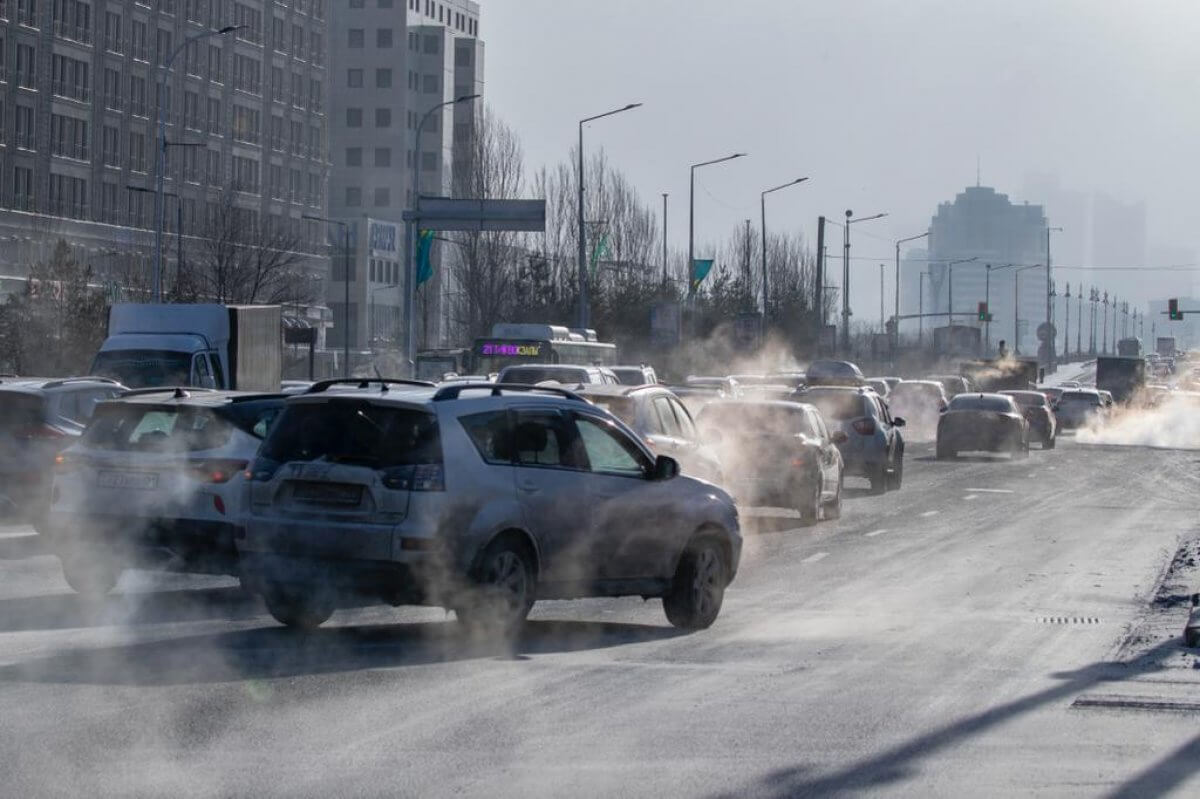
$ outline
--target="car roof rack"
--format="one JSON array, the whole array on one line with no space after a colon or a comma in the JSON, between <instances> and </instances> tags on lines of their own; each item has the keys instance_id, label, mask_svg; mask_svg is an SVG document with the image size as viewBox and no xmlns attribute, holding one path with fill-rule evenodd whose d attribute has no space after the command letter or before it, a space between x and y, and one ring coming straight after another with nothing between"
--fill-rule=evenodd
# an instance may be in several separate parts
<instances>
[{"instance_id":1,"label":"car roof rack","mask_svg":"<svg viewBox=\"0 0 1200 799\"><path fill-rule=\"evenodd\" d=\"M589 404L585 398L574 392L563 388L537 385L504 383L470 383L460 385L446 386L439 389L433 396L434 402L458 399L463 390L490 390L490 396L500 396L503 391L524 392L542 392Z\"/></svg>"},{"instance_id":2,"label":"car roof rack","mask_svg":"<svg viewBox=\"0 0 1200 799\"><path fill-rule=\"evenodd\" d=\"M120 398L125 398L148 395L170 393L175 398L185 398L190 396L193 392L210 393L214 393L216 389L198 387L184 386L166 386L164 387L130 389L125 391L120 394Z\"/></svg>"},{"instance_id":3,"label":"car roof rack","mask_svg":"<svg viewBox=\"0 0 1200 799\"><path fill-rule=\"evenodd\" d=\"M354 385L360 388L368 388L373 384L379 384L382 391L387 391L387 385L404 385L425 388L435 388L434 382L404 379L394 379L375 377L373 378L336 378L319 381L315 383L303 393L308 394L322 393L334 385Z\"/></svg>"},{"instance_id":4,"label":"car roof rack","mask_svg":"<svg viewBox=\"0 0 1200 799\"><path fill-rule=\"evenodd\" d=\"M51 381L42 386L43 389L55 388L63 386L68 384L80 382L89 382L102 383L114 385L121 385L119 381L112 378L97 376L80 376L76 377L64 378Z\"/></svg>"}]
</instances>

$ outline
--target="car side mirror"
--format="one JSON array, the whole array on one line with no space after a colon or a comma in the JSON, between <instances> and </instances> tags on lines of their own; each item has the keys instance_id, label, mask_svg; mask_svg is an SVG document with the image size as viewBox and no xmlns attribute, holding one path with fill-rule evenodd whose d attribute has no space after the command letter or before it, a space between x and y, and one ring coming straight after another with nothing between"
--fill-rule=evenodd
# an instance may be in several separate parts
<instances>
[{"instance_id":1,"label":"car side mirror","mask_svg":"<svg viewBox=\"0 0 1200 799\"><path fill-rule=\"evenodd\" d=\"M906 420L901 417L893 417L893 425L896 427L904 427L906 424Z\"/></svg>"},{"instance_id":2,"label":"car side mirror","mask_svg":"<svg viewBox=\"0 0 1200 799\"><path fill-rule=\"evenodd\" d=\"M657 481L668 480L678 476L680 469L677 460L668 456L660 455L656 458L651 479Z\"/></svg>"},{"instance_id":3,"label":"car side mirror","mask_svg":"<svg viewBox=\"0 0 1200 799\"><path fill-rule=\"evenodd\" d=\"M830 439L834 444L845 444L849 439L848 434L840 430L831 434Z\"/></svg>"}]
</instances>

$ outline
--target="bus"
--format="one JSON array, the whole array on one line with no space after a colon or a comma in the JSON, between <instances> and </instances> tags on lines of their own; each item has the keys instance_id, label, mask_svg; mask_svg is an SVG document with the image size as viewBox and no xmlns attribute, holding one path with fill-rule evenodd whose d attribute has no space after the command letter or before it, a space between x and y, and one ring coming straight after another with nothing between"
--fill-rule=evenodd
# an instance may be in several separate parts
<instances>
[{"instance_id":1,"label":"bus","mask_svg":"<svg viewBox=\"0 0 1200 799\"><path fill-rule=\"evenodd\" d=\"M505 366L527 364L569 364L611 366L617 364L617 348L615 344L598 341L595 330L578 331L555 325L511 323L495 323L490 336L476 339L472 348L473 372L486 375L497 373Z\"/></svg>"}]
</instances>

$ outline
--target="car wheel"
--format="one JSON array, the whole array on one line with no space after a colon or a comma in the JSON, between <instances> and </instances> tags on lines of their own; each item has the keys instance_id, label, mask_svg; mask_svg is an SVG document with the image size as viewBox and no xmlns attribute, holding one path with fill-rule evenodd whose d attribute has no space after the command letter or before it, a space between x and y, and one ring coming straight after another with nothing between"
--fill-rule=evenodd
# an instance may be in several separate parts
<instances>
[{"instance_id":1,"label":"car wheel","mask_svg":"<svg viewBox=\"0 0 1200 799\"><path fill-rule=\"evenodd\" d=\"M69 586L77 593L86 598L93 599L103 598L114 588L124 570L102 558L94 557L90 555L72 554L60 558L64 577Z\"/></svg>"},{"instance_id":2,"label":"car wheel","mask_svg":"<svg viewBox=\"0 0 1200 799\"><path fill-rule=\"evenodd\" d=\"M888 473L888 467L886 461L873 470L868 476L870 483L870 492L877 495L885 493L888 487L889 478Z\"/></svg>"},{"instance_id":3,"label":"car wheel","mask_svg":"<svg viewBox=\"0 0 1200 799\"><path fill-rule=\"evenodd\" d=\"M303 593L299 589L277 585L267 585L263 595L264 602L270 614L279 622L288 627L303 630L313 630L329 619L336 609L336 601L332 592L318 589Z\"/></svg>"},{"instance_id":4,"label":"car wheel","mask_svg":"<svg viewBox=\"0 0 1200 799\"><path fill-rule=\"evenodd\" d=\"M824 506L824 517L826 521L839 519L842 511L842 498L843 478L839 476L838 488L834 499Z\"/></svg>"},{"instance_id":5,"label":"car wheel","mask_svg":"<svg viewBox=\"0 0 1200 799\"><path fill-rule=\"evenodd\" d=\"M712 536L703 536L690 543L680 559L671 586L663 597L663 607L669 622L677 628L688 630L706 629L716 620L723 602L723 597L729 578L729 569L724 550L719 540Z\"/></svg>"},{"instance_id":6,"label":"car wheel","mask_svg":"<svg viewBox=\"0 0 1200 799\"><path fill-rule=\"evenodd\" d=\"M903 471L903 453L900 453L895 465L892 470L889 483L889 490L898 490L902 487Z\"/></svg>"},{"instance_id":7,"label":"car wheel","mask_svg":"<svg viewBox=\"0 0 1200 799\"><path fill-rule=\"evenodd\" d=\"M822 477L819 471L816 476L812 478L808 485L801 485L798 493L802 495L807 494L807 496L802 496L802 503L797 509L800 514L800 521L803 526L811 526L818 522L821 504L822 484Z\"/></svg>"},{"instance_id":8,"label":"car wheel","mask_svg":"<svg viewBox=\"0 0 1200 799\"><path fill-rule=\"evenodd\" d=\"M1012 453L1012 457L1015 459L1023 459L1028 457L1029 453L1029 444L1027 439L1016 441Z\"/></svg>"},{"instance_id":9,"label":"car wheel","mask_svg":"<svg viewBox=\"0 0 1200 799\"><path fill-rule=\"evenodd\" d=\"M1043 440L1042 449L1054 449L1056 446L1056 436L1051 436Z\"/></svg>"},{"instance_id":10,"label":"car wheel","mask_svg":"<svg viewBox=\"0 0 1200 799\"><path fill-rule=\"evenodd\" d=\"M468 593L463 603L455 606L456 617L467 627L510 634L518 630L530 612L536 596L536 580L533 559L526 546L510 539L502 538L492 542L483 553L472 577L474 585Z\"/></svg>"}]
</instances>

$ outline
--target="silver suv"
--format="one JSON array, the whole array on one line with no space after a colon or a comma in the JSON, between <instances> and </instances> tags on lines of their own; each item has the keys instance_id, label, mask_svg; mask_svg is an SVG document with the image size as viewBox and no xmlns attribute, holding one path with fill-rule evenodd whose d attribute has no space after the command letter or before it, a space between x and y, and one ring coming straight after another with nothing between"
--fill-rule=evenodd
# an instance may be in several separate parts
<instances>
[{"instance_id":1,"label":"silver suv","mask_svg":"<svg viewBox=\"0 0 1200 799\"><path fill-rule=\"evenodd\" d=\"M630 595L661 598L670 623L689 630L708 627L718 616L725 588L737 572L742 542L735 505L728 494L713 485L679 475L676 460L653 454L623 423L571 392L548 387L490 384L429 388L373 380L373 388L335 392L315 392L290 398L251 468L244 540L240 542L244 585L262 595L272 616L285 625L311 629L326 620L346 597L368 598L394 605L423 604L453 608L463 623L511 632L520 626L535 600Z\"/></svg>"}]
</instances>

